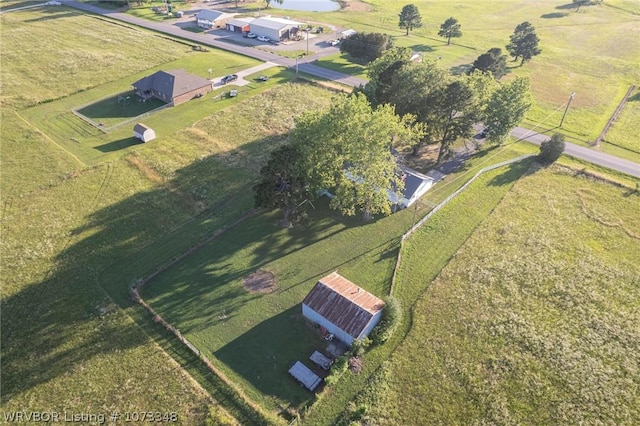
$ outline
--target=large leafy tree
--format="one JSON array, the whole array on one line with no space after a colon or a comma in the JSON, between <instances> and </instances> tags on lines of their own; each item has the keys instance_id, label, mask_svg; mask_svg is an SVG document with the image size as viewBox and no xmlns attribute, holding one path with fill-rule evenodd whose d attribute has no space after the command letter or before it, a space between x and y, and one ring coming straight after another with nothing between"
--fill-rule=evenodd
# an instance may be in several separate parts
<instances>
[{"instance_id":1,"label":"large leafy tree","mask_svg":"<svg viewBox=\"0 0 640 426\"><path fill-rule=\"evenodd\" d=\"M495 79L499 79L506 74L506 55L503 55L501 48L492 48L487 52L479 56L474 62L471 69L471 72L478 70L484 72L490 72Z\"/></svg>"},{"instance_id":2,"label":"large leafy tree","mask_svg":"<svg viewBox=\"0 0 640 426\"><path fill-rule=\"evenodd\" d=\"M256 207L279 208L283 210L284 216L284 223L288 226L292 226L305 218L309 199L311 194L307 191L307 185L302 164L301 152L297 146L291 145L285 145L272 152L267 163L260 171L261 181L253 188L255 194L254 198Z\"/></svg>"},{"instance_id":3,"label":"large leafy tree","mask_svg":"<svg viewBox=\"0 0 640 426\"><path fill-rule=\"evenodd\" d=\"M529 22L525 21L517 26L510 38L510 43L506 46L507 50L514 59L515 60L521 57L521 66L525 62L531 60L532 57L541 53L541 49L538 47L539 39L535 32L535 29Z\"/></svg>"},{"instance_id":4,"label":"large leafy tree","mask_svg":"<svg viewBox=\"0 0 640 426\"><path fill-rule=\"evenodd\" d=\"M412 55L411 49L407 47L396 47L386 51L381 57L369 64L368 69L368 73L369 81L363 89L370 103L374 106L389 103L392 95L389 92L392 83L403 66L410 63Z\"/></svg>"},{"instance_id":5,"label":"large leafy tree","mask_svg":"<svg viewBox=\"0 0 640 426\"><path fill-rule=\"evenodd\" d=\"M532 104L530 92L530 83L528 78L519 77L511 81L503 83L493 92L489 100L486 110L484 120L489 130L488 140L497 143L502 143L510 133L511 129L519 124Z\"/></svg>"},{"instance_id":6,"label":"large leafy tree","mask_svg":"<svg viewBox=\"0 0 640 426\"><path fill-rule=\"evenodd\" d=\"M452 144L461 138L470 137L473 131L473 125L478 119L480 113L476 108L476 95L471 84L467 80L464 75L448 84L441 94L435 119L429 124L429 128L435 129L431 134L436 134L440 143L440 148L437 163L439 164L453 153Z\"/></svg>"},{"instance_id":7,"label":"large leafy tree","mask_svg":"<svg viewBox=\"0 0 640 426\"><path fill-rule=\"evenodd\" d=\"M393 41L389 35L378 33L369 33L363 32L354 34L343 41L340 45L341 52L350 54L351 56L362 59L367 62L373 61L382 56L386 50L393 48Z\"/></svg>"},{"instance_id":8,"label":"large leafy tree","mask_svg":"<svg viewBox=\"0 0 640 426\"><path fill-rule=\"evenodd\" d=\"M369 71L370 83L364 88L364 92L372 101L373 105L392 104L400 115L409 114L414 115L419 123L423 125L422 131L424 136L419 139L414 139L413 154L416 155L424 144L440 143L439 162L451 155L453 143L472 134L474 124L484 118L490 97L497 84L490 75L475 71L469 75L454 77L434 60L427 60L417 63L407 59L407 53L398 50L390 51L372 65Z\"/></svg>"},{"instance_id":9,"label":"large leafy tree","mask_svg":"<svg viewBox=\"0 0 640 426\"><path fill-rule=\"evenodd\" d=\"M422 18L418 9L416 5L412 4L408 4L403 7L399 15L399 27L406 30L406 35L409 35L409 32L414 29L422 27Z\"/></svg>"},{"instance_id":10,"label":"large leafy tree","mask_svg":"<svg viewBox=\"0 0 640 426\"><path fill-rule=\"evenodd\" d=\"M439 36L447 39L447 45L449 45L451 38L458 38L462 36L461 25L455 17L451 17L447 19L440 27L438 34Z\"/></svg>"},{"instance_id":11,"label":"large leafy tree","mask_svg":"<svg viewBox=\"0 0 640 426\"><path fill-rule=\"evenodd\" d=\"M351 215L361 212L365 220L369 220L374 214L391 214L391 204L388 195L389 190L402 191L403 185L394 156L391 151L392 146L405 143L418 136L411 117L399 118L392 107L388 105L372 108L363 94L357 94L349 97L341 96L337 97L327 113L309 112L296 121L296 126L291 136L292 144L300 149L308 182L313 190L330 189L335 195L331 202L331 207L339 210L342 214Z\"/></svg>"},{"instance_id":12,"label":"large leafy tree","mask_svg":"<svg viewBox=\"0 0 640 426\"><path fill-rule=\"evenodd\" d=\"M395 106L398 114L412 114L416 116L417 120L425 126L424 137L416 141L412 147L412 155L417 155L421 147L427 144L437 142L436 128L432 126L437 117L440 98L450 77L449 73L438 66L435 61L428 60L423 62L406 64L397 74L388 90L390 103Z\"/></svg>"}]
</instances>

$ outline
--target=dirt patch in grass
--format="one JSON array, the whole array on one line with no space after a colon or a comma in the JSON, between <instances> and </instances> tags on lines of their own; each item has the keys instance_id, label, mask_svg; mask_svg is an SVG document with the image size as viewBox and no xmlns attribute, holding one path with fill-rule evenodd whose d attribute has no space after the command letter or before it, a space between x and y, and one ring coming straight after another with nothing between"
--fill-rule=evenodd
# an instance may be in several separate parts
<instances>
[{"instance_id":1,"label":"dirt patch in grass","mask_svg":"<svg viewBox=\"0 0 640 426\"><path fill-rule=\"evenodd\" d=\"M342 10L346 11L355 12L365 12L372 11L373 7L368 4L358 0L341 0L339 2L341 6Z\"/></svg>"},{"instance_id":2,"label":"dirt patch in grass","mask_svg":"<svg viewBox=\"0 0 640 426\"><path fill-rule=\"evenodd\" d=\"M242 282L245 289L251 293L270 293L274 291L276 287L275 284L275 277L273 273L269 271L263 270L259 270L243 278Z\"/></svg>"}]
</instances>

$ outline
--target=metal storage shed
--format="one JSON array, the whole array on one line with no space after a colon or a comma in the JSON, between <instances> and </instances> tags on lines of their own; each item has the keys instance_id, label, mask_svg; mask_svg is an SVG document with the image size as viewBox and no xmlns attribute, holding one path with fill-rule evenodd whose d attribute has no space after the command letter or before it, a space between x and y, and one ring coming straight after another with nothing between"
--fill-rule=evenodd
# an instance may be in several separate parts
<instances>
[{"instance_id":1,"label":"metal storage shed","mask_svg":"<svg viewBox=\"0 0 640 426\"><path fill-rule=\"evenodd\" d=\"M291 31L298 28L302 25L298 22L287 19L267 17L261 17L251 21L250 26L251 32L259 36L264 36L272 40L284 40L290 38Z\"/></svg>"},{"instance_id":2,"label":"metal storage shed","mask_svg":"<svg viewBox=\"0 0 640 426\"><path fill-rule=\"evenodd\" d=\"M322 379L318 376L311 370L299 361L295 361L297 362L290 368L288 372L298 381L306 388L311 391L314 391L318 386L321 383Z\"/></svg>"},{"instance_id":3,"label":"metal storage shed","mask_svg":"<svg viewBox=\"0 0 640 426\"><path fill-rule=\"evenodd\" d=\"M337 338L348 345L368 335L380 320L385 302L335 272L327 276L319 280L311 291L305 298L302 304L302 310L303 316L323 327Z\"/></svg>"},{"instance_id":4,"label":"metal storage shed","mask_svg":"<svg viewBox=\"0 0 640 426\"><path fill-rule=\"evenodd\" d=\"M155 131L149 127L141 123L139 123L134 126L134 136L138 139L142 140L142 142L147 142L152 140L156 138Z\"/></svg>"}]
</instances>

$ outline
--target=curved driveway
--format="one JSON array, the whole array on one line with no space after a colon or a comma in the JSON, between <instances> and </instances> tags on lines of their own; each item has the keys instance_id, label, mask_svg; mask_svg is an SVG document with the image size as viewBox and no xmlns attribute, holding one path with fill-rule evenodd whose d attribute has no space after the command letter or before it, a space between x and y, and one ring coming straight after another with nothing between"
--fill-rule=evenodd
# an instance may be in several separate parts
<instances>
[{"instance_id":1,"label":"curved driveway","mask_svg":"<svg viewBox=\"0 0 640 426\"><path fill-rule=\"evenodd\" d=\"M103 9L90 4L73 1L62 1L65 5L96 14L109 17L159 32L169 34L205 45L237 53L263 61L290 68L296 68L296 59L287 58L251 47L242 46L221 41L213 34L199 34L186 31L172 24L166 23L154 22L113 11ZM564 154L580 159L631 175L640 178L640 164L567 142ZM299 59L297 63L299 71L318 77L338 82L348 86L356 87L366 84L367 80L355 77L317 66L311 63L320 57L332 54L339 50L334 47L329 47L314 55ZM550 137L524 128L513 128L512 136L538 145Z\"/></svg>"}]
</instances>

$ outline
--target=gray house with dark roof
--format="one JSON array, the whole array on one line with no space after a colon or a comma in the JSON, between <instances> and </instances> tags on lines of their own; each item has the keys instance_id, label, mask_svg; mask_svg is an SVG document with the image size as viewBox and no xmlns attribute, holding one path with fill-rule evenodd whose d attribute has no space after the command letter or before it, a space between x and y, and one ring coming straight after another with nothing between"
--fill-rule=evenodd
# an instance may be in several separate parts
<instances>
[{"instance_id":1,"label":"gray house with dark roof","mask_svg":"<svg viewBox=\"0 0 640 426\"><path fill-rule=\"evenodd\" d=\"M404 182L404 188L400 197L397 196L393 191L389 191L389 199L391 203L395 205L397 209L407 208L413 204L432 187L434 183L434 179L407 167L401 166L402 179Z\"/></svg>"},{"instance_id":2,"label":"gray house with dark roof","mask_svg":"<svg viewBox=\"0 0 640 426\"><path fill-rule=\"evenodd\" d=\"M178 105L191 99L199 97L213 90L213 83L207 79L187 73L184 69L178 69L167 71L159 71L133 83L135 93L144 100L155 98L174 105Z\"/></svg>"}]
</instances>

